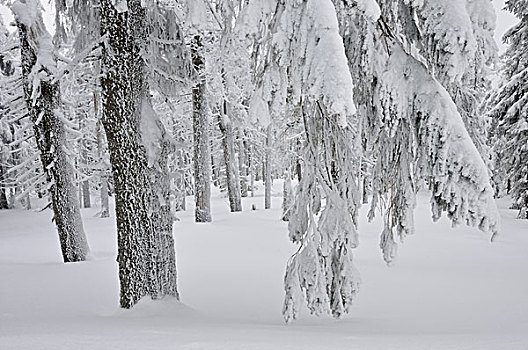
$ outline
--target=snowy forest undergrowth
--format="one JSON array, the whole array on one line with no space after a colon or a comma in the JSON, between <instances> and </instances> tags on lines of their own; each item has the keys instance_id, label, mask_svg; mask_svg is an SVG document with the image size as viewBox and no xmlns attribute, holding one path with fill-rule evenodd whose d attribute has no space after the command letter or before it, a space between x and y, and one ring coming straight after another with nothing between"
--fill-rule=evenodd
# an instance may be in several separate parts
<instances>
[{"instance_id":1,"label":"snowy forest undergrowth","mask_svg":"<svg viewBox=\"0 0 528 350\"><path fill-rule=\"evenodd\" d=\"M144 300L132 310L121 310L118 303L115 220L95 217L97 209L82 209L93 257L89 261L75 264L63 264L50 212L18 210L0 212L0 298L0 349L9 349L338 349L436 348L455 349L526 349L528 322L528 262L526 256L528 222L516 219L517 211L507 209L510 203L508 199L498 201L505 233L493 244L475 229L464 227L452 228L448 220L443 218L433 226L430 216L429 198L425 192L418 195L416 215L416 234L406 240L396 261L388 268L379 255L379 235L383 222L377 218L371 225L366 222L366 207L360 213L361 244L356 251L356 263L362 274L361 293L348 316L336 321L328 317L313 319L304 309L298 322L286 327L281 316L284 264L295 250L284 233L287 224L280 220L281 181L274 181L272 210L263 210L263 185L254 197L243 198L245 212L229 213L228 200L223 193L213 190L212 207L215 220L209 224L194 224L192 209L180 213L180 221L174 225L177 252L178 286L182 302ZM257 211L249 210L254 202Z\"/></svg>"}]
</instances>

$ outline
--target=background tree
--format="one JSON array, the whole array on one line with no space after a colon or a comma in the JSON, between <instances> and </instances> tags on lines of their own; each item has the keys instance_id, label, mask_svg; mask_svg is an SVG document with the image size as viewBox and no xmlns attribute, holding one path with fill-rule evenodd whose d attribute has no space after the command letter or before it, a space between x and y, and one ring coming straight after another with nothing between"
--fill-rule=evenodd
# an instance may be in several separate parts
<instances>
[{"instance_id":1,"label":"background tree","mask_svg":"<svg viewBox=\"0 0 528 350\"><path fill-rule=\"evenodd\" d=\"M24 94L30 118L34 126L34 132L42 164L48 180L55 223L56 223L64 262L72 262L85 260L89 252L88 244L85 235L74 185L72 179L72 169L65 151L65 131L63 119L60 114L60 90L58 81L56 80L57 68L53 54L53 47L51 35L47 32L43 24L39 2L34 0L29 0L25 2L17 1L11 6L17 25L20 40L21 60Z\"/></svg>"},{"instance_id":2,"label":"background tree","mask_svg":"<svg viewBox=\"0 0 528 350\"><path fill-rule=\"evenodd\" d=\"M508 0L506 4L506 9L513 13L520 21L504 35L505 42L511 44L504 55L504 79L500 87L490 95L486 103L489 110L487 114L493 121L494 128L492 138L497 154L497 169L501 171L506 170L505 180L507 183L505 187L510 191L514 201L514 207L519 210L519 218L528 219L528 102L528 0Z\"/></svg>"},{"instance_id":3,"label":"background tree","mask_svg":"<svg viewBox=\"0 0 528 350\"><path fill-rule=\"evenodd\" d=\"M211 175L210 124L210 111L207 99L207 80L205 74L205 67L206 63L204 41L208 25L207 14L209 11L205 1L187 1L187 23L190 27L188 35L191 37L191 58L195 79L192 88L193 120L193 133L194 153L193 158L194 168L195 222L211 222L210 201L211 191L210 187Z\"/></svg>"}]
</instances>

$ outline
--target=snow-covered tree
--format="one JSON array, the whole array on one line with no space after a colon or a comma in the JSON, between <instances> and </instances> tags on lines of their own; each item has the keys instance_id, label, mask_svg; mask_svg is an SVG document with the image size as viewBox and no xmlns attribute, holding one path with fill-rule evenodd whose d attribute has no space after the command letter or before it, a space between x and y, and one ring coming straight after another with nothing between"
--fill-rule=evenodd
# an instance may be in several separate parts
<instances>
[{"instance_id":1,"label":"snow-covered tree","mask_svg":"<svg viewBox=\"0 0 528 350\"><path fill-rule=\"evenodd\" d=\"M30 194L37 192L40 196L46 187L46 176L39 155L34 136L34 127L29 117L23 89L23 79L20 64L20 54L18 33L14 32L8 36L2 47L2 58L4 65L2 71L0 89L1 93L2 115L0 119L0 123L2 150L2 159L3 175L0 181L2 187L11 194L8 201L8 207L14 207L19 201L26 210L31 208Z\"/></svg>"},{"instance_id":2,"label":"snow-covered tree","mask_svg":"<svg viewBox=\"0 0 528 350\"><path fill-rule=\"evenodd\" d=\"M463 0L457 1L443 0L395 1L378 0L381 12L388 29L400 40L406 49L428 66L429 71L447 90L455 104L474 143L486 162L489 161L490 151L486 141L486 125L477 108L489 86L489 68L497 56L497 48L493 37L496 16L491 0Z\"/></svg>"},{"instance_id":3,"label":"snow-covered tree","mask_svg":"<svg viewBox=\"0 0 528 350\"><path fill-rule=\"evenodd\" d=\"M11 132L8 120L8 113L10 101L9 95L5 90L5 84L9 78L14 72L13 62L7 57L7 53L3 52L9 44L9 36L7 31L2 22L0 20L0 46L3 50L0 54L0 76L2 95L3 98L0 101L0 209L9 209L9 204L7 192L8 172L8 166L11 150L10 144L12 141L12 132Z\"/></svg>"},{"instance_id":4,"label":"snow-covered tree","mask_svg":"<svg viewBox=\"0 0 528 350\"><path fill-rule=\"evenodd\" d=\"M146 64L149 52L149 30L151 23L148 16L149 8L140 0L119 1L100 0L101 37L105 38L102 53L101 67L103 72L101 79L103 123L108 141L115 189L118 239L118 258L121 296L120 303L123 308L130 308L146 294L156 299L166 296L177 297L174 240L172 234L172 217L170 211L170 194L167 162L169 142L165 128L152 108Z\"/></svg>"},{"instance_id":5,"label":"snow-covered tree","mask_svg":"<svg viewBox=\"0 0 528 350\"><path fill-rule=\"evenodd\" d=\"M334 0L336 6L351 71L356 72L353 76L355 84L354 96L363 120L365 145L373 150L372 191L371 218L380 204L383 212L385 224L380 243L386 261L391 263L396 253L397 243L414 231L412 212L415 206L415 195L423 182L430 190L433 218L438 219L445 210L454 224L465 223L494 234L498 232L499 220L488 175L488 170L468 134L457 106L449 93L436 77L439 67L445 67L446 75L463 76L467 70L459 68L462 59L471 62L465 55L465 51L452 49L461 57L457 58L446 55L441 65L435 60L441 53L427 57L427 46L419 46L422 33L414 20L402 21L408 14L393 3L380 2L381 7L373 0L361 0L354 4L346 1ZM457 22L457 26L451 25L452 29L441 26L447 31L439 37L444 38L450 31L465 28L463 23ZM456 33L451 33L445 45L458 45ZM426 1L397 3L426 6ZM441 11L436 13L438 22L445 14ZM471 26L471 22L467 20L466 25Z\"/></svg>"},{"instance_id":6,"label":"snow-covered tree","mask_svg":"<svg viewBox=\"0 0 528 350\"><path fill-rule=\"evenodd\" d=\"M193 133L194 153L193 157L194 171L195 219L196 222L209 222L212 220L211 216L210 201L211 191L210 187L211 175L210 116L211 111L207 99L207 80L205 74L206 62L204 41L210 29L208 26L208 17L209 9L206 1L196 1L188 0L186 4L187 6L187 24L190 28L188 34L191 38L191 56L192 66L194 70L194 81L192 85L193 122Z\"/></svg>"},{"instance_id":7,"label":"snow-covered tree","mask_svg":"<svg viewBox=\"0 0 528 350\"><path fill-rule=\"evenodd\" d=\"M528 0L508 0L505 7L516 16L520 21L504 35L504 41L510 45L504 56L504 83L495 91L491 94L486 104L490 109L488 113L495 126L492 139L496 145L497 158L504 167L499 170L506 171L505 180L509 183L508 188L511 192L514 202L514 207L519 210L519 218L528 218Z\"/></svg>"},{"instance_id":8,"label":"snow-covered tree","mask_svg":"<svg viewBox=\"0 0 528 350\"><path fill-rule=\"evenodd\" d=\"M285 298L283 312L286 322L297 318L303 298L313 314L330 313L337 317L347 312L359 288L359 276L354 266L352 250L358 243L356 219L359 205L357 187L358 165L357 121L354 117L355 108L352 98L353 85L338 26L335 10L330 0L286 1L254 1L247 10L247 28L260 31L253 37L261 42L254 46L257 72L261 77L257 82L258 88L249 113L259 113L262 119L269 121L270 114L279 115L289 110L288 105L295 108L292 118L299 118L304 142L302 152L304 165L300 182L295 191L295 197L290 213L288 226L290 239L300 246L288 263L285 278Z\"/></svg>"},{"instance_id":9,"label":"snow-covered tree","mask_svg":"<svg viewBox=\"0 0 528 350\"><path fill-rule=\"evenodd\" d=\"M16 1L11 6L19 33L24 94L29 115L34 127L34 133L39 151L42 164L48 180L54 217L58 232L64 262L84 261L89 253L88 243L84 232L75 188L72 177L73 170L66 154L64 118L61 114L60 105L60 88L57 80L58 72L54 54L54 48L51 35L47 32L42 19L40 4L37 0Z\"/></svg>"},{"instance_id":10,"label":"snow-covered tree","mask_svg":"<svg viewBox=\"0 0 528 350\"><path fill-rule=\"evenodd\" d=\"M203 52L202 35L197 34L192 38L191 49L193 66L196 72L197 80L193 85L192 89L193 103L193 132L194 154L193 159L194 167L195 222L211 222L211 218L210 199L211 163L209 135L210 134L209 115L210 111L207 102L207 83L204 74L205 64Z\"/></svg>"},{"instance_id":11,"label":"snow-covered tree","mask_svg":"<svg viewBox=\"0 0 528 350\"><path fill-rule=\"evenodd\" d=\"M286 171L284 176L283 191L282 215L282 221L289 221L291 215L291 211L293 206L293 190L291 176L289 171Z\"/></svg>"}]
</instances>

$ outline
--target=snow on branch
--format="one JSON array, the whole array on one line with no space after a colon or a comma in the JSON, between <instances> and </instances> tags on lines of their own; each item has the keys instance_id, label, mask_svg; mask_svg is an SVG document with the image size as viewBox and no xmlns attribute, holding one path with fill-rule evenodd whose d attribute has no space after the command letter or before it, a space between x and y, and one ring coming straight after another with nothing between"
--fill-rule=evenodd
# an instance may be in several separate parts
<instances>
[{"instance_id":1,"label":"snow on branch","mask_svg":"<svg viewBox=\"0 0 528 350\"><path fill-rule=\"evenodd\" d=\"M488 170L473 143L464 125L456 106L443 86L431 76L426 67L404 51L399 43L393 43L386 67L381 79L383 85L380 93L383 118L390 124L392 132L387 135L393 139L380 153L398 155L393 160L394 165L409 163L408 173L402 178L403 182L387 189L392 195L391 206L402 201L410 203L401 207L406 209L386 225L381 244L386 261L390 262L394 256L395 237L404 238L406 234L412 232L412 218L404 212L410 213L414 207L414 195L416 183L422 178L432 192L431 200L433 217L436 221L444 210L454 225L464 223L471 226L477 226L481 231L492 233L492 238L498 233L500 220L493 196L494 192L490 183ZM399 143L397 135L410 132L410 137Z\"/></svg>"},{"instance_id":2,"label":"snow on branch","mask_svg":"<svg viewBox=\"0 0 528 350\"><path fill-rule=\"evenodd\" d=\"M54 53L54 47L51 34L46 30L42 17L42 10L39 0L20 0L15 2L10 6L17 24L24 26L29 33L32 33L27 36L29 44L36 54L37 63L34 67L38 68L36 72L42 67L46 68L50 73L54 74L56 70L56 65Z\"/></svg>"}]
</instances>

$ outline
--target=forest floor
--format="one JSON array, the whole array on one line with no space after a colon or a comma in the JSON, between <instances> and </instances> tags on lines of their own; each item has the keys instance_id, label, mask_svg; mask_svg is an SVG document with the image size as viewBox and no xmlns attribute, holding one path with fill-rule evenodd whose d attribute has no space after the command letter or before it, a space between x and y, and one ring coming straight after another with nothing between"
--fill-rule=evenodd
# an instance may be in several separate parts
<instances>
[{"instance_id":1,"label":"forest floor","mask_svg":"<svg viewBox=\"0 0 528 350\"><path fill-rule=\"evenodd\" d=\"M180 214L181 221L175 223L179 288L182 303L171 301L143 301L130 311L118 308L115 220L96 218L97 209L83 209L85 228L93 254L91 261L62 265L58 241L49 210L43 212L19 210L0 211L0 349L70 349L183 349L236 349L251 350L274 349L528 349L528 221L515 220L516 212L508 209L508 200L499 201L503 223L502 234L494 244L490 243L489 236L471 228L461 227L453 229L445 218L434 224L430 218L428 196L419 195L416 213L416 234L401 245L398 259L390 268L384 264L378 247L381 219L367 224L365 207L360 220L361 245L354 251L363 282L359 296L348 317L337 321L329 317L316 318L305 313L293 324L285 325L281 316L283 292L282 281L286 262L296 247L287 240L287 224L280 221L281 188L278 181L274 189L273 209L264 211L262 194L244 200L242 213L229 214L227 199L223 194L213 192L213 224L194 224L192 210ZM258 210L250 210L254 202Z\"/></svg>"}]
</instances>

